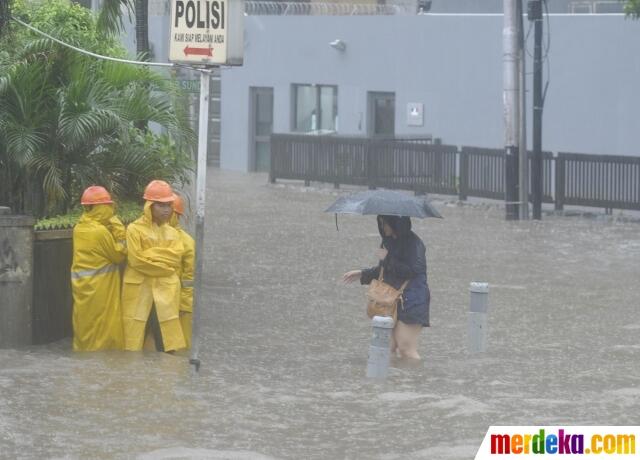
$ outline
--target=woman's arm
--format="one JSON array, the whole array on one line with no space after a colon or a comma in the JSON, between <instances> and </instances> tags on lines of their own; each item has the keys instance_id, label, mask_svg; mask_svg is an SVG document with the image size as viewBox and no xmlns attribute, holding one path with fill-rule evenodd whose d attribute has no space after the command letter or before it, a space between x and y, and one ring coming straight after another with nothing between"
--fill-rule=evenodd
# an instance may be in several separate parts
<instances>
[{"instance_id":1,"label":"woman's arm","mask_svg":"<svg viewBox=\"0 0 640 460\"><path fill-rule=\"evenodd\" d=\"M364 285L370 284L373 279L377 279L380 274L380 264L378 266L366 269L362 269L361 272L360 283Z\"/></svg>"}]
</instances>

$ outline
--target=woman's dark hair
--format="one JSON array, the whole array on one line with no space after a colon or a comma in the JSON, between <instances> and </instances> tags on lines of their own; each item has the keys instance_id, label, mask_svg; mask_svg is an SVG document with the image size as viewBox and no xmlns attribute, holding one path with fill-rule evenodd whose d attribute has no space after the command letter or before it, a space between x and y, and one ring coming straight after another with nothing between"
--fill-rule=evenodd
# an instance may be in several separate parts
<instances>
[{"instance_id":1,"label":"woman's dark hair","mask_svg":"<svg viewBox=\"0 0 640 460\"><path fill-rule=\"evenodd\" d=\"M405 238L409 236L411 232L411 227L412 227L410 218L405 216L379 215L377 217L378 226L380 234L384 237L383 224L385 222L390 226L398 238L401 239Z\"/></svg>"}]
</instances>

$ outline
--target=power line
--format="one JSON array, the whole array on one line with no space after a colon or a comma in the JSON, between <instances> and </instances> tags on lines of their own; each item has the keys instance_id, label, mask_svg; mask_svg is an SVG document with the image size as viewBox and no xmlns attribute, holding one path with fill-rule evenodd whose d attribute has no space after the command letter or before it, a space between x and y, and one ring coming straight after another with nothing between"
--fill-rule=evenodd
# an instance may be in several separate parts
<instances>
[{"instance_id":1,"label":"power line","mask_svg":"<svg viewBox=\"0 0 640 460\"><path fill-rule=\"evenodd\" d=\"M208 69L199 68L181 64L130 60L124 59L101 55L72 45L63 41L44 32L12 16L11 15L10 19L34 32L51 40L61 45L80 53L99 59L122 63L136 65L171 68L180 67L207 73L211 73L212 72Z\"/></svg>"}]
</instances>

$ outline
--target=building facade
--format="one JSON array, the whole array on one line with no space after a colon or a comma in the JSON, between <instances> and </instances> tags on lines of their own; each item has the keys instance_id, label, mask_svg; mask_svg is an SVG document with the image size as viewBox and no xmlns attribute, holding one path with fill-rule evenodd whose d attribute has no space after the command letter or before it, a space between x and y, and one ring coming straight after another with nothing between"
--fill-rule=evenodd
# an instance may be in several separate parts
<instances>
[{"instance_id":1,"label":"building facade","mask_svg":"<svg viewBox=\"0 0 640 460\"><path fill-rule=\"evenodd\" d=\"M448 144L498 148L504 144L502 92L502 0L473 1L467 0L446 1L432 0L429 14L414 14L413 4L397 9L346 15L342 9L315 2L312 11L289 12L269 7L276 2L247 2L247 11L255 12L245 16L245 54L243 67L223 68L214 88L221 86L222 96L213 94L209 154L210 162L224 169L245 171L264 170L269 167L269 136L272 132L331 133L354 136L394 135L438 138ZM601 154L640 155L640 91L636 90L640 75L640 24L619 14L567 14L582 7L589 13L611 6L611 2L563 0L549 4L556 12L545 23L545 79L548 83L543 122L543 146L544 150ZM155 60L166 61L169 36L169 1L149 0L150 41ZM129 24L124 39L129 49L135 49L133 28ZM196 80L197 76L186 73L177 77L186 83ZM529 128L531 124L531 99L527 105ZM197 97L193 97L193 115L197 114ZM533 53L531 36L528 51ZM533 69L530 58L526 68Z\"/></svg>"},{"instance_id":2,"label":"building facade","mask_svg":"<svg viewBox=\"0 0 640 460\"><path fill-rule=\"evenodd\" d=\"M265 169L268 164L267 140L269 132L334 132L346 135L366 136L371 135L433 136L445 143L495 148L504 145L502 90L502 14L429 14L425 15L335 16L248 16L245 23L246 35L244 67L222 69L222 111L221 168L246 171ZM636 89L640 76L640 56L637 45L640 34L640 23L628 20L623 15L551 15L547 24L550 38L545 78L549 83L544 111L543 146L545 150L603 154L640 155L640 92Z\"/></svg>"}]
</instances>

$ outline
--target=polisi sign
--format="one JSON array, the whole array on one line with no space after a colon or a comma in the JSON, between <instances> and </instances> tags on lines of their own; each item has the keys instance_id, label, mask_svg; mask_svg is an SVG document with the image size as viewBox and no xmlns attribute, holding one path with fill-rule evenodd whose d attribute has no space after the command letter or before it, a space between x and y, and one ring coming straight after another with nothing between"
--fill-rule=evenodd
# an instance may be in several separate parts
<instances>
[{"instance_id":1,"label":"polisi sign","mask_svg":"<svg viewBox=\"0 0 640 460\"><path fill-rule=\"evenodd\" d=\"M236 0L172 0L171 5L171 30L169 60L177 62L211 65L241 65L243 46L242 39L244 15L244 2Z\"/></svg>"}]
</instances>

